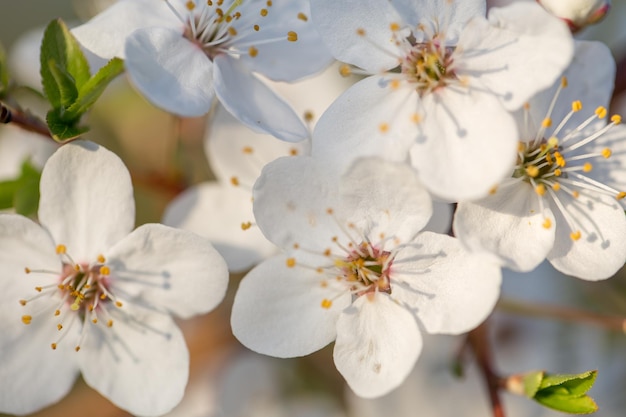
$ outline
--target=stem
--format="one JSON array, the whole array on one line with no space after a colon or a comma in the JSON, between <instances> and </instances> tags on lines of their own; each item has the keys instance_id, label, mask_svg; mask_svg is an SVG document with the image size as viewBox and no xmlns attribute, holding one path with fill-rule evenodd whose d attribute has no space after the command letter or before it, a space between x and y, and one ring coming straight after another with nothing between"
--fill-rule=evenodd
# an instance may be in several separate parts
<instances>
[{"instance_id":1,"label":"stem","mask_svg":"<svg viewBox=\"0 0 626 417\"><path fill-rule=\"evenodd\" d=\"M2 102L0 102L0 122L4 124L12 123L27 131L34 132L53 139L46 123L45 123L37 117L28 112L17 109L12 110Z\"/></svg>"},{"instance_id":2,"label":"stem","mask_svg":"<svg viewBox=\"0 0 626 417\"><path fill-rule=\"evenodd\" d=\"M568 307L545 305L512 300L508 299L500 299L496 307L506 313L535 317L549 318L558 320L589 324L601 327L621 333L626 333L626 318L612 315L606 315Z\"/></svg>"},{"instance_id":3,"label":"stem","mask_svg":"<svg viewBox=\"0 0 626 417\"><path fill-rule=\"evenodd\" d=\"M494 372L492 361L493 356L489 342L487 320L475 329L469 332L467 342L474 352L476 360L486 382L493 413L493 417L505 417L504 408L500 397L499 390L502 385L502 379Z\"/></svg>"}]
</instances>

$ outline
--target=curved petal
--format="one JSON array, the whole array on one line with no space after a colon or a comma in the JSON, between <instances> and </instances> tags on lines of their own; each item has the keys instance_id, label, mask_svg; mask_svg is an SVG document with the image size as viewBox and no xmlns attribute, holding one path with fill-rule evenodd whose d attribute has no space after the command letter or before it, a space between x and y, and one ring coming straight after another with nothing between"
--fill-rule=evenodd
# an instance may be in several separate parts
<instances>
[{"instance_id":1,"label":"curved petal","mask_svg":"<svg viewBox=\"0 0 626 417\"><path fill-rule=\"evenodd\" d=\"M435 195L441 198L454 201L480 198L488 194L491 189L512 172L515 162L518 139L518 131L513 117L503 109L498 100L490 94L473 89L462 91L447 87L423 96L424 120L421 124L422 133L410 151L412 162L416 168L424 185Z\"/></svg>"},{"instance_id":2,"label":"curved petal","mask_svg":"<svg viewBox=\"0 0 626 417\"><path fill-rule=\"evenodd\" d=\"M85 382L106 397L117 406L135 415L142 416L152 416L165 414L181 401L189 374L189 354L182 334L171 318L167 315L136 308L128 304L123 307L127 314L123 315L113 307L110 312L114 322L112 327L88 324L91 328L77 355Z\"/></svg>"},{"instance_id":3,"label":"curved petal","mask_svg":"<svg viewBox=\"0 0 626 417\"><path fill-rule=\"evenodd\" d=\"M157 27L169 28L175 30L182 35L184 28L183 23L177 19L173 12L168 8L165 2L155 2L151 0L126 0L117 2L84 24L72 29L72 33L85 48L102 58L109 59L116 56L125 59L127 55L124 50L124 44L127 38L131 33L140 28Z\"/></svg>"},{"instance_id":4,"label":"curved petal","mask_svg":"<svg viewBox=\"0 0 626 417\"><path fill-rule=\"evenodd\" d=\"M126 41L125 50L127 57L125 63L130 80L143 96L156 106L174 114L186 117L200 116L208 112L214 99L213 63L197 46L183 37L181 33L171 29L155 27L134 31Z\"/></svg>"},{"instance_id":5,"label":"curved petal","mask_svg":"<svg viewBox=\"0 0 626 417\"><path fill-rule=\"evenodd\" d=\"M183 318L205 313L215 308L222 300L225 294L228 281L228 270L225 262L208 240L188 231L173 228L158 224L146 224L141 226L106 252L105 257L111 270L111 291L127 296L160 310L164 310Z\"/></svg>"},{"instance_id":6,"label":"curved petal","mask_svg":"<svg viewBox=\"0 0 626 417\"><path fill-rule=\"evenodd\" d=\"M550 86L557 79L570 63L574 50L572 36L566 25L546 12L541 6L527 2L517 2L503 8L494 8L490 10L488 23L484 18L473 18L462 33L453 57L455 61L455 70L458 76L477 79L490 91L499 96L503 105L509 110L514 110L520 107L534 94Z\"/></svg>"},{"instance_id":7,"label":"curved petal","mask_svg":"<svg viewBox=\"0 0 626 417\"><path fill-rule=\"evenodd\" d=\"M337 323L337 337L334 350L334 360L338 370L342 374L353 391L361 397L370 398L382 396L400 385L411 372L422 348L422 339L418 325L413 315L406 309L392 301L386 294L374 293L359 298L341 314Z\"/></svg>"},{"instance_id":8,"label":"curved petal","mask_svg":"<svg viewBox=\"0 0 626 417\"><path fill-rule=\"evenodd\" d=\"M227 185L219 185L211 183L206 183L189 188L170 203L164 214L163 223L167 225L191 231L209 239L216 249L225 259L231 272L240 272L244 271L277 252L277 247L265 238L258 227L252 227L243 231L242 225L254 221L251 192Z\"/></svg>"},{"instance_id":9,"label":"curved petal","mask_svg":"<svg viewBox=\"0 0 626 417\"><path fill-rule=\"evenodd\" d=\"M337 59L357 66L371 73L376 73L396 67L402 55L395 42L394 33L389 26L393 23L401 24L403 19L388 1L364 0L316 0L311 2L311 8L312 18L322 38L332 53ZM365 36L361 36L356 33L360 29L365 30Z\"/></svg>"},{"instance_id":10,"label":"curved petal","mask_svg":"<svg viewBox=\"0 0 626 417\"><path fill-rule=\"evenodd\" d=\"M363 230L373 243L377 242L382 234L386 238L394 237L393 244L397 245L411 240L428 222L432 214L432 202L428 193L419 181L414 170L407 165L394 163L375 158L363 158L356 161L348 171L341 177L339 185L340 207L340 217L355 225L357 230Z\"/></svg>"},{"instance_id":11,"label":"curved petal","mask_svg":"<svg viewBox=\"0 0 626 417\"><path fill-rule=\"evenodd\" d=\"M454 219L454 234L471 251L491 253L497 256L505 267L524 272L531 271L543 261L554 245L555 233L555 220L550 210L544 207L547 203L541 204L540 198L529 184L522 181L516 181L511 184L498 187L495 193L475 202L462 202L458 204Z\"/></svg>"},{"instance_id":12,"label":"curved petal","mask_svg":"<svg viewBox=\"0 0 626 417\"><path fill-rule=\"evenodd\" d=\"M337 209L337 185L333 178L326 175L319 163L312 157L286 157L280 158L267 165L254 186L253 193L254 202L253 209L257 224L267 238L281 248L290 250L295 244L299 247L322 252L327 246L333 246L333 237L345 235L333 217L328 213L328 209Z\"/></svg>"},{"instance_id":13,"label":"curved petal","mask_svg":"<svg viewBox=\"0 0 626 417\"><path fill-rule=\"evenodd\" d=\"M333 57L322 41L313 23L309 17L310 13L309 0L274 0L266 15L259 22L259 31L253 34L253 39L258 40L258 45L248 38L244 42L246 46L252 43L258 52L253 58L250 54L242 54L240 59L253 71L261 74L275 81L283 81L292 82L302 78L319 72L332 63ZM292 31L297 34L297 41L289 41L287 33ZM237 49L246 50L238 47L236 40L233 46ZM241 33L242 32L235 23L234 27ZM253 8L258 6L254 3L249 3ZM255 14L259 13L254 9Z\"/></svg>"},{"instance_id":14,"label":"curved petal","mask_svg":"<svg viewBox=\"0 0 626 417\"><path fill-rule=\"evenodd\" d=\"M76 141L59 148L49 159L42 172L40 185L41 193L39 208L39 220L49 231L56 243L66 245L67 253L77 262L92 262L100 254L131 231L134 223L135 209L132 185L128 171L119 157L105 148L92 142Z\"/></svg>"},{"instance_id":15,"label":"curved petal","mask_svg":"<svg viewBox=\"0 0 626 417\"><path fill-rule=\"evenodd\" d=\"M359 82L342 94L324 113L315 128L311 154L318 159L326 161L329 169L335 171L339 176L357 157L378 156L391 161L398 162L407 160L409 147L413 144L419 128L414 119L419 105L419 98L414 88L406 84L395 88L386 76L371 76Z\"/></svg>"},{"instance_id":16,"label":"curved petal","mask_svg":"<svg viewBox=\"0 0 626 417\"><path fill-rule=\"evenodd\" d=\"M444 235L440 235L425 231L417 237L413 243L399 250L391 267L392 297L414 312L429 333L460 334L473 329L486 319L493 309L499 296L501 280L500 267L490 259L479 254L466 252L457 239Z\"/></svg>"},{"instance_id":17,"label":"curved petal","mask_svg":"<svg viewBox=\"0 0 626 417\"><path fill-rule=\"evenodd\" d=\"M223 106L239 120L253 130L268 133L279 139L291 142L297 142L308 138L309 134L304 123L289 104L258 79L239 61L226 55L215 57L215 91Z\"/></svg>"},{"instance_id":18,"label":"curved petal","mask_svg":"<svg viewBox=\"0 0 626 417\"><path fill-rule=\"evenodd\" d=\"M293 357L306 355L321 349L336 338L336 321L343 308L350 304L350 295L346 293L335 298L336 294L329 288L322 285L322 281L316 271L298 267L290 268L286 266L286 257L278 256L264 261L247 274L241 283L235 296L231 319L231 324L235 337L248 348L257 352L278 357ZM320 305L325 298L334 300L330 308L324 308Z\"/></svg>"},{"instance_id":19,"label":"curved petal","mask_svg":"<svg viewBox=\"0 0 626 417\"><path fill-rule=\"evenodd\" d=\"M21 331L9 338L5 330L5 321L3 316L3 334L0 340L0 379L3 383L0 392L0 412L5 413L22 415L29 414L55 403L68 394L78 375L77 354L72 346L67 350L61 346L54 351L49 345L60 337L53 317L54 305L40 314L50 316L49 320L44 319L38 320L34 317L32 323L26 326L20 322Z\"/></svg>"},{"instance_id":20,"label":"curved petal","mask_svg":"<svg viewBox=\"0 0 626 417\"><path fill-rule=\"evenodd\" d=\"M439 31L445 33L446 44L454 44L458 39L459 35L463 28L470 19L475 16L480 16L484 17L486 14L486 4L485 0L468 0L451 2L436 0L421 0L418 6L414 0L391 0L392 3L408 24L416 29L420 23L434 25Z\"/></svg>"},{"instance_id":21,"label":"curved petal","mask_svg":"<svg viewBox=\"0 0 626 417\"><path fill-rule=\"evenodd\" d=\"M553 204L552 210L556 218L556 233L554 249L548 254L548 259L555 268L563 273L587 280L594 281L608 278L615 274L626 262L626 217L623 209L617 201L606 199L591 199L582 196L577 199L567 196L561 200L566 210L566 215ZM582 233L580 239L573 241L570 235L573 231L566 220L565 215L574 228Z\"/></svg>"}]
</instances>

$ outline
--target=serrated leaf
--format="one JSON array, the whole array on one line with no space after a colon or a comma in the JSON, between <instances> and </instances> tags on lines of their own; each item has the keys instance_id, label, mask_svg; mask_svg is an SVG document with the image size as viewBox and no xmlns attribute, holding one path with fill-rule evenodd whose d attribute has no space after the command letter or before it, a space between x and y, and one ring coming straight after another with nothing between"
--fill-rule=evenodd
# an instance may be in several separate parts
<instances>
[{"instance_id":1,"label":"serrated leaf","mask_svg":"<svg viewBox=\"0 0 626 417\"><path fill-rule=\"evenodd\" d=\"M62 20L58 19L50 22L45 31L41 46L40 55L41 72L43 89L53 108L57 108L61 107L61 95L56 81L51 72L49 62L52 61L62 69L62 72L69 74L77 91L87 82L90 77L89 66L85 57L82 52L78 43Z\"/></svg>"},{"instance_id":2,"label":"serrated leaf","mask_svg":"<svg viewBox=\"0 0 626 417\"><path fill-rule=\"evenodd\" d=\"M89 109L97 100L111 81L124 71L124 60L117 58L113 58L94 75L80 90L77 98L74 104L67 109L67 117L79 117Z\"/></svg>"},{"instance_id":3,"label":"serrated leaf","mask_svg":"<svg viewBox=\"0 0 626 417\"><path fill-rule=\"evenodd\" d=\"M75 82L72 76L54 60L48 61L49 71L55 83L56 90L58 94L60 106L54 108L65 108L73 103L76 99L78 95L78 91L74 83Z\"/></svg>"},{"instance_id":4,"label":"serrated leaf","mask_svg":"<svg viewBox=\"0 0 626 417\"><path fill-rule=\"evenodd\" d=\"M85 126L77 126L76 121L69 123L63 120L63 118L58 114L58 110L52 109L47 113L46 120L49 129L54 139L58 142L64 142L76 138L89 131L89 128Z\"/></svg>"},{"instance_id":5,"label":"serrated leaf","mask_svg":"<svg viewBox=\"0 0 626 417\"><path fill-rule=\"evenodd\" d=\"M0 42L0 97L5 93L8 87L9 79L9 74L6 57L6 54L2 44Z\"/></svg>"},{"instance_id":6,"label":"serrated leaf","mask_svg":"<svg viewBox=\"0 0 626 417\"><path fill-rule=\"evenodd\" d=\"M577 396L585 394L593 385L597 376L597 371L589 371L579 374L568 374L552 375L546 374L541 382L540 391L547 388L556 389L564 393Z\"/></svg>"},{"instance_id":7,"label":"serrated leaf","mask_svg":"<svg viewBox=\"0 0 626 417\"><path fill-rule=\"evenodd\" d=\"M534 398L536 401L545 406L562 412L573 414L589 414L598 410L598 406L592 398L586 395L581 396L561 395L554 393L540 391Z\"/></svg>"},{"instance_id":8,"label":"serrated leaf","mask_svg":"<svg viewBox=\"0 0 626 417\"><path fill-rule=\"evenodd\" d=\"M544 376L544 371L533 371L526 373L523 377L524 394L530 398L534 398L541 385L542 380Z\"/></svg>"}]
</instances>

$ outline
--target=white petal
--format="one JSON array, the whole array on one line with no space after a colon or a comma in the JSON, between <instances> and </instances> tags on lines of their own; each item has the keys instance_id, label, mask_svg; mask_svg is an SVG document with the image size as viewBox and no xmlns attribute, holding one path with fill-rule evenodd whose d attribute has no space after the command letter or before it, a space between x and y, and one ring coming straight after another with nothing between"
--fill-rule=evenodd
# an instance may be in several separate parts
<instances>
[{"instance_id":1,"label":"white petal","mask_svg":"<svg viewBox=\"0 0 626 417\"><path fill-rule=\"evenodd\" d=\"M127 40L125 48L127 58L125 62L129 77L134 86L154 105L171 113L187 117L200 116L208 112L214 99L213 64L209 58L195 45L175 30L158 27L136 30Z\"/></svg>"},{"instance_id":2,"label":"white petal","mask_svg":"<svg viewBox=\"0 0 626 417\"><path fill-rule=\"evenodd\" d=\"M406 161L409 147L413 144L418 132L418 126L413 120L418 108L419 98L414 88L407 85L395 89L391 87L387 77L379 76L371 76L357 83L338 98L321 117L315 129L311 155L328 162L328 168L336 171L339 176L356 158L366 156L378 156L391 161Z\"/></svg>"},{"instance_id":3,"label":"white petal","mask_svg":"<svg viewBox=\"0 0 626 417\"><path fill-rule=\"evenodd\" d=\"M290 268L286 266L286 257L278 256L262 262L244 277L235 296L231 319L232 332L243 345L257 352L278 357L293 357L307 355L320 349L335 339L337 318L343 308L350 304L350 294L344 294L335 299L336 294L321 285L322 281L315 271L298 267ZM325 298L333 301L330 308L324 308L320 305Z\"/></svg>"},{"instance_id":4,"label":"white petal","mask_svg":"<svg viewBox=\"0 0 626 417\"><path fill-rule=\"evenodd\" d=\"M433 201L433 215L423 230L444 234L447 234L451 231L454 211L455 207L451 204L437 201Z\"/></svg>"},{"instance_id":5,"label":"white petal","mask_svg":"<svg viewBox=\"0 0 626 417\"><path fill-rule=\"evenodd\" d=\"M518 131L514 120L510 114L504 110L497 99L491 95L477 90L461 91L447 87L423 96L424 120L421 124L422 131L411 151L412 162L425 186L435 195L443 199L454 201L479 198L485 195L506 176L512 172L515 161L518 139Z\"/></svg>"},{"instance_id":6,"label":"white petal","mask_svg":"<svg viewBox=\"0 0 626 417\"><path fill-rule=\"evenodd\" d=\"M282 140L290 142L296 142L306 139L309 135L304 123L289 104L253 75L250 70L237 60L226 55L222 55L215 58L215 91L224 107L240 121L245 124L253 130L270 134Z\"/></svg>"},{"instance_id":7,"label":"white petal","mask_svg":"<svg viewBox=\"0 0 626 417\"><path fill-rule=\"evenodd\" d=\"M253 57L248 54L242 54L240 59L252 70L276 81L285 81L292 82L301 78L318 72L330 65L333 59L329 51L323 43L310 17L309 0L274 0L266 15L259 21L260 29L254 36L253 40L258 40L258 45L246 37L245 44L252 43L259 53ZM290 30L297 34L297 42L289 41L287 34ZM237 42L235 41L233 46L237 49ZM271 42L263 43L266 40L274 40ZM301 18L301 14L307 19ZM258 13L255 9L253 13Z\"/></svg>"},{"instance_id":8,"label":"white petal","mask_svg":"<svg viewBox=\"0 0 626 417\"><path fill-rule=\"evenodd\" d=\"M386 294L372 293L371 295L361 296L347 309L341 314L337 323L337 337L334 350L334 359L336 366L354 392L361 397L370 398L382 396L400 385L412 370L422 348L422 338L415 318L409 311L391 300Z\"/></svg>"},{"instance_id":9,"label":"white petal","mask_svg":"<svg viewBox=\"0 0 626 417\"><path fill-rule=\"evenodd\" d=\"M59 332L53 317L53 308L45 310L40 317L33 317L32 323L26 326L20 322L21 332L9 338L5 330L6 323L4 315L0 316L3 323L3 335L0 339L0 381L3 381L0 393L0 413L5 413L23 415L32 413L57 402L68 394L78 375L78 367L76 353L73 346L69 349L60 348L53 350L50 344L59 338Z\"/></svg>"},{"instance_id":10,"label":"white petal","mask_svg":"<svg viewBox=\"0 0 626 417\"><path fill-rule=\"evenodd\" d=\"M111 328L101 324L86 324L91 327L77 355L85 382L106 397L117 406L135 415L142 416L152 416L161 415L171 410L182 398L188 377L189 367L189 355L181 332L169 316L151 311L124 305L125 316L113 306L110 313L114 322Z\"/></svg>"},{"instance_id":11,"label":"white petal","mask_svg":"<svg viewBox=\"0 0 626 417\"><path fill-rule=\"evenodd\" d=\"M495 193L475 202L462 202L458 204L454 219L454 232L461 242L473 251L492 253L499 257L503 265L517 271L529 272L541 263L554 245L555 220L545 201L542 208L539 197L527 182L517 181L511 184L498 187Z\"/></svg>"},{"instance_id":12,"label":"white petal","mask_svg":"<svg viewBox=\"0 0 626 417\"><path fill-rule=\"evenodd\" d=\"M425 24L433 24L437 29L445 34L445 39L448 44L455 43L461 31L469 19L475 16L485 16L486 12L486 5L484 0L469 0L450 2L438 0L423 0L418 4L413 0L391 0L391 2L409 25L416 28L420 23Z\"/></svg>"},{"instance_id":13,"label":"white petal","mask_svg":"<svg viewBox=\"0 0 626 417\"><path fill-rule=\"evenodd\" d=\"M609 278L621 268L626 261L626 217L623 209L615 200L611 201L607 198L601 199L589 199L582 196L578 199L566 198L562 199L567 211L569 218L575 222L575 226L581 233L581 238L574 242L570 237L571 230L563 217L563 213L554 206L552 210L555 215L557 224L554 249L548 254L548 259L556 269L566 274L587 280L594 281Z\"/></svg>"},{"instance_id":14,"label":"white petal","mask_svg":"<svg viewBox=\"0 0 626 417\"><path fill-rule=\"evenodd\" d=\"M190 188L173 200L167 208L162 222L167 225L191 231L209 239L216 249L225 259L231 272L239 272L244 271L266 258L278 252L276 246L265 238L258 227L252 227L246 230L242 230L242 224L250 222L254 223L254 217L252 209L252 192L228 185L220 185L212 183L205 183Z\"/></svg>"},{"instance_id":15,"label":"white petal","mask_svg":"<svg viewBox=\"0 0 626 417\"><path fill-rule=\"evenodd\" d=\"M394 236L398 241L394 240L394 245L411 240L427 223L432 214L432 203L428 193L419 181L414 170L407 165L394 163L375 158L363 158L357 160L348 171L341 177L339 190L340 196L340 217L355 225L357 230L364 230L365 234L372 237L372 242L376 242L381 234L387 237Z\"/></svg>"},{"instance_id":16,"label":"white petal","mask_svg":"<svg viewBox=\"0 0 626 417\"><path fill-rule=\"evenodd\" d=\"M417 316L429 333L459 334L471 330L484 321L491 312L499 296L501 278L500 267L487 257L466 252L457 239L444 235L425 232L417 237L414 242L399 251L391 267L392 297L414 311Z\"/></svg>"},{"instance_id":17,"label":"white petal","mask_svg":"<svg viewBox=\"0 0 626 417\"><path fill-rule=\"evenodd\" d=\"M511 111L520 107L534 94L550 86L565 69L573 57L573 42L570 31L564 23L550 15L538 5L527 2L516 2L504 8L491 8L488 22L481 18L476 18L470 21L461 35L454 58L457 74L461 77L478 78L487 89L500 97L503 104Z\"/></svg>"},{"instance_id":18,"label":"white petal","mask_svg":"<svg viewBox=\"0 0 626 417\"><path fill-rule=\"evenodd\" d=\"M253 189L254 203L253 209L257 223L266 237L280 247L289 250L295 244L307 249L321 251L333 243L333 237L345 235L333 217L326 211L330 208L337 208L337 184L335 179L326 175L319 163L312 158L304 156L300 157L282 157L265 166Z\"/></svg>"},{"instance_id":19,"label":"white petal","mask_svg":"<svg viewBox=\"0 0 626 417\"><path fill-rule=\"evenodd\" d=\"M398 59L401 55L399 49L394 40L394 33L390 27L391 23L402 24L402 18L389 2L372 0L317 0L311 2L311 10L313 21L316 25L322 38L333 54L339 60L360 67L371 73L375 73L393 68L399 64ZM360 36L356 33L360 29L365 29L365 36Z\"/></svg>"},{"instance_id":20,"label":"white petal","mask_svg":"<svg viewBox=\"0 0 626 417\"><path fill-rule=\"evenodd\" d=\"M111 290L115 295L117 289L123 294L142 301L158 310L164 310L183 318L211 311L224 297L228 281L228 273L225 261L211 245L208 240L190 232L157 224L145 224L137 229L105 253L106 260L111 269Z\"/></svg>"},{"instance_id":21,"label":"white petal","mask_svg":"<svg viewBox=\"0 0 626 417\"><path fill-rule=\"evenodd\" d=\"M124 42L131 33L140 28L159 27L174 29L182 35L184 26L169 9L164 2L155 2L151 0L127 0L117 2L107 9L86 23L73 29L72 33L84 47L102 58L110 59L115 56L125 59Z\"/></svg>"},{"instance_id":22,"label":"white petal","mask_svg":"<svg viewBox=\"0 0 626 417\"><path fill-rule=\"evenodd\" d=\"M93 262L97 256L131 231L134 223L135 210L132 186L129 174L123 162L113 153L103 147L91 142L76 141L62 147L51 156L43 170L40 183L41 195L39 207L39 220L50 232L56 243L66 245L67 253L77 262Z\"/></svg>"}]
</instances>

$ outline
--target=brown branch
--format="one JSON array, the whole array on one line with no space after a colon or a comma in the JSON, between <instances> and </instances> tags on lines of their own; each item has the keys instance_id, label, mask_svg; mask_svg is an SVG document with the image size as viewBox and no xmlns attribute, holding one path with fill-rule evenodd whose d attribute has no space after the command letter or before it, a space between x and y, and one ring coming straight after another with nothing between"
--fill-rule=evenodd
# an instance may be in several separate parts
<instances>
[{"instance_id":1,"label":"brown branch","mask_svg":"<svg viewBox=\"0 0 626 417\"><path fill-rule=\"evenodd\" d=\"M477 363L485 380L487 387L494 417L505 417L504 407L501 400L499 391L502 386L502 380L495 372L493 366L493 357L489 341L488 329L487 322L485 322L469 333L467 342L474 352Z\"/></svg>"},{"instance_id":2,"label":"brown branch","mask_svg":"<svg viewBox=\"0 0 626 417\"><path fill-rule=\"evenodd\" d=\"M626 318L618 316L601 314L573 308L532 303L504 299L500 299L497 305L498 309L505 313L521 315L532 317L550 318L564 321L589 324L605 328L614 331L622 333L626 333Z\"/></svg>"},{"instance_id":3,"label":"brown branch","mask_svg":"<svg viewBox=\"0 0 626 417\"><path fill-rule=\"evenodd\" d=\"M29 112L18 109L12 109L0 101L0 123L6 124L11 123L25 130L39 134L53 139L46 123L41 120Z\"/></svg>"}]
</instances>

